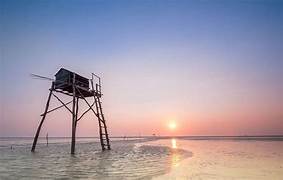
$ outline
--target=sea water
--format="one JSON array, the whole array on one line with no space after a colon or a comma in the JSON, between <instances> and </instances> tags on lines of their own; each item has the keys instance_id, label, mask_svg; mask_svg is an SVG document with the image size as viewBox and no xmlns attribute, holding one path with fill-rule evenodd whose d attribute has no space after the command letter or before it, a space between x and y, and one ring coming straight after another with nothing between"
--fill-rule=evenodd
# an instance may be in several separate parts
<instances>
[{"instance_id":1,"label":"sea water","mask_svg":"<svg viewBox=\"0 0 283 180\"><path fill-rule=\"evenodd\" d=\"M76 178L87 179L276 179L283 179L283 143L282 138L215 138L208 137L194 138L166 138L162 139L152 138L124 140L123 138L111 140L112 150L108 151L101 151L98 140L93 138L79 138L76 147L76 155L70 155L70 138L51 138L47 147L44 138L40 139L39 144L36 149L36 153L30 153L32 138L0 138L0 179L72 179Z\"/></svg>"},{"instance_id":2,"label":"sea water","mask_svg":"<svg viewBox=\"0 0 283 180\"><path fill-rule=\"evenodd\" d=\"M282 137L228 137L224 138L204 137L197 138L165 139L152 142L147 142L148 145L173 147L191 151L193 155L178 163L172 164L170 172L154 178L158 180L167 179L199 179L208 180L212 179L219 180L225 180L229 179L238 180L283 180L283 141Z\"/></svg>"},{"instance_id":3,"label":"sea water","mask_svg":"<svg viewBox=\"0 0 283 180\"><path fill-rule=\"evenodd\" d=\"M36 153L30 153L32 138L8 139L2 138L0 153L0 179L37 179L41 178L48 179L71 179L75 178L90 179L149 179L169 172L171 167L170 164L173 155L177 153L180 157L179 161L191 156L190 152L180 149L174 149L164 146L144 145L143 143L148 140L142 139L135 139L127 140L115 139L111 143L112 150L101 151L100 145L98 141L92 138L79 138L76 147L76 153L74 156L70 155L70 146L69 139L63 138L53 138L48 146L44 143L44 139L39 140L41 142L36 148Z\"/></svg>"}]
</instances>

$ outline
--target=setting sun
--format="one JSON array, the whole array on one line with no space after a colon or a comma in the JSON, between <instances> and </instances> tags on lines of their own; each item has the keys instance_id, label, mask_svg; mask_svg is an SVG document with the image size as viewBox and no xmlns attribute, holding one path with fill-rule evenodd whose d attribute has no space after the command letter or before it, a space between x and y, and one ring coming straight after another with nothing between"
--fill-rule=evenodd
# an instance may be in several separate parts
<instances>
[{"instance_id":1,"label":"setting sun","mask_svg":"<svg viewBox=\"0 0 283 180\"><path fill-rule=\"evenodd\" d=\"M175 122L169 122L168 127L172 130L174 130L176 127L177 126Z\"/></svg>"}]
</instances>

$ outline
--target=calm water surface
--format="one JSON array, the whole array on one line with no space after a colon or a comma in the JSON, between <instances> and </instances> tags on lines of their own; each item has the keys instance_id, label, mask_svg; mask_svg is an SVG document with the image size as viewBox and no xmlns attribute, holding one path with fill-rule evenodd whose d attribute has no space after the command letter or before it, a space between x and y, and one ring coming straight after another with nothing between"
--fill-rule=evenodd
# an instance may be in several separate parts
<instances>
[{"instance_id":1,"label":"calm water surface","mask_svg":"<svg viewBox=\"0 0 283 180\"><path fill-rule=\"evenodd\" d=\"M47 147L44 139L41 139L36 153L30 153L30 148L32 140L27 138L15 139L8 139L2 138L0 148L0 179L37 179L41 178L50 179L71 179L75 178L88 179L240 179L274 179L283 180L283 139L249 138L236 139L230 138L217 139L213 138L179 138L155 139L134 139L130 140L112 139L112 150L101 152L98 141L92 138L79 138L77 143L75 156L70 155L70 149L69 138L55 138L50 140L51 144Z\"/></svg>"},{"instance_id":2,"label":"calm water surface","mask_svg":"<svg viewBox=\"0 0 283 180\"><path fill-rule=\"evenodd\" d=\"M112 150L102 152L98 142L89 142L85 139L79 141L76 147L76 156L70 156L70 144L61 139L54 140L48 147L43 143L38 146L35 153L30 152L30 144L27 139L20 139L17 146L17 140L13 138L13 142L2 141L2 148L0 148L0 179L36 179L40 178L51 179L68 179L72 178L93 179L149 179L169 172L171 168L171 160L178 154L178 162L186 158L192 156L190 152L180 149L175 149L168 147L142 144L147 140L118 140L112 142ZM12 149L8 146L13 144Z\"/></svg>"},{"instance_id":3,"label":"calm water surface","mask_svg":"<svg viewBox=\"0 0 283 180\"><path fill-rule=\"evenodd\" d=\"M171 169L169 173L153 178L156 179L203 179L205 180L210 179L225 180L229 179L238 180L283 180L283 140L279 138L271 139L273 138L260 138L258 139L254 138L246 140L242 138L228 138L220 140L204 140L206 139L198 140L194 140L187 138L182 139L167 139L151 142L147 142L148 145L161 146L169 146L177 148L181 148L192 152L193 156L177 163Z\"/></svg>"}]
</instances>

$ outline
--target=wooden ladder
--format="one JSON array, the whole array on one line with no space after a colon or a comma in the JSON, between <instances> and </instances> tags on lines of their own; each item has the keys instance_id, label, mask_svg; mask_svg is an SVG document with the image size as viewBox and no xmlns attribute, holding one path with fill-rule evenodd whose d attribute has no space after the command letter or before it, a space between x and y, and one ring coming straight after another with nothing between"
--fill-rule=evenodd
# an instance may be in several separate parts
<instances>
[{"instance_id":1,"label":"wooden ladder","mask_svg":"<svg viewBox=\"0 0 283 180\"><path fill-rule=\"evenodd\" d=\"M102 109L101 101L99 96L95 96L95 100L97 112L98 122L99 120L99 129L100 139L102 150L108 149L108 150L112 149L110 147L109 139L108 135L107 128L104 116Z\"/></svg>"},{"instance_id":2,"label":"wooden ladder","mask_svg":"<svg viewBox=\"0 0 283 180\"><path fill-rule=\"evenodd\" d=\"M110 150L111 149L109 140L107 128L106 123L102 109L102 104L100 99L102 95L101 92L101 88L100 77L96 76L99 80L99 84L95 84L95 90L94 88L94 84L93 79L91 79L91 83L92 89L94 93L94 100L96 107L96 115L98 119L99 125L99 129L100 141L102 149L102 150L106 150L106 149Z\"/></svg>"}]
</instances>

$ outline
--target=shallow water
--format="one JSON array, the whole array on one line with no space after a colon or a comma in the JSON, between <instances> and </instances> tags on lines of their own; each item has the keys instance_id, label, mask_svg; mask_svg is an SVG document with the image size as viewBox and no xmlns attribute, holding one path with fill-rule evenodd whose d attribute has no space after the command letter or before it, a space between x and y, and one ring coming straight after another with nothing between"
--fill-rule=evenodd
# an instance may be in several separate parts
<instances>
[{"instance_id":1,"label":"shallow water","mask_svg":"<svg viewBox=\"0 0 283 180\"><path fill-rule=\"evenodd\" d=\"M151 142L147 142L148 145L161 146L168 146L180 148L192 151L193 156L184 160L173 166L170 172L153 179L208 179L215 179L220 180L224 179L243 180L283 180L283 141L277 139L275 140L268 140L260 138L260 140L255 139L251 140L248 140L239 139L233 140L229 139L225 140L201 140L175 139L175 143L172 139L167 139Z\"/></svg>"},{"instance_id":2,"label":"shallow water","mask_svg":"<svg viewBox=\"0 0 283 180\"><path fill-rule=\"evenodd\" d=\"M72 179L76 178L87 179L155 179L159 180L168 179L233 179L245 180L262 179L283 180L283 143L282 139L262 138L226 138L220 139L219 138L197 138L155 139L112 140L112 150L102 152L96 139L78 139L75 156L70 156L70 148L69 139L53 139L47 148L42 138L35 154L30 152L31 139L23 139L10 141L6 140L1 142L0 155L0 179L37 179L41 178L50 179ZM13 146L12 150L9 145Z\"/></svg>"},{"instance_id":3,"label":"shallow water","mask_svg":"<svg viewBox=\"0 0 283 180\"><path fill-rule=\"evenodd\" d=\"M170 172L172 158L173 158L177 155L176 163L192 155L190 152L178 149L173 149L169 147L149 145L145 145L141 142L145 140L133 140L129 141L112 141L112 150L101 152L98 142L79 142L76 147L76 156L70 156L70 145L67 143L57 143L51 144L47 147L42 144L38 146L35 153L30 153L30 144L15 146L11 149L7 147L0 149L0 179L36 179L40 178L51 179L70 179L74 178L91 179L151 179L152 177L161 175Z\"/></svg>"}]
</instances>

